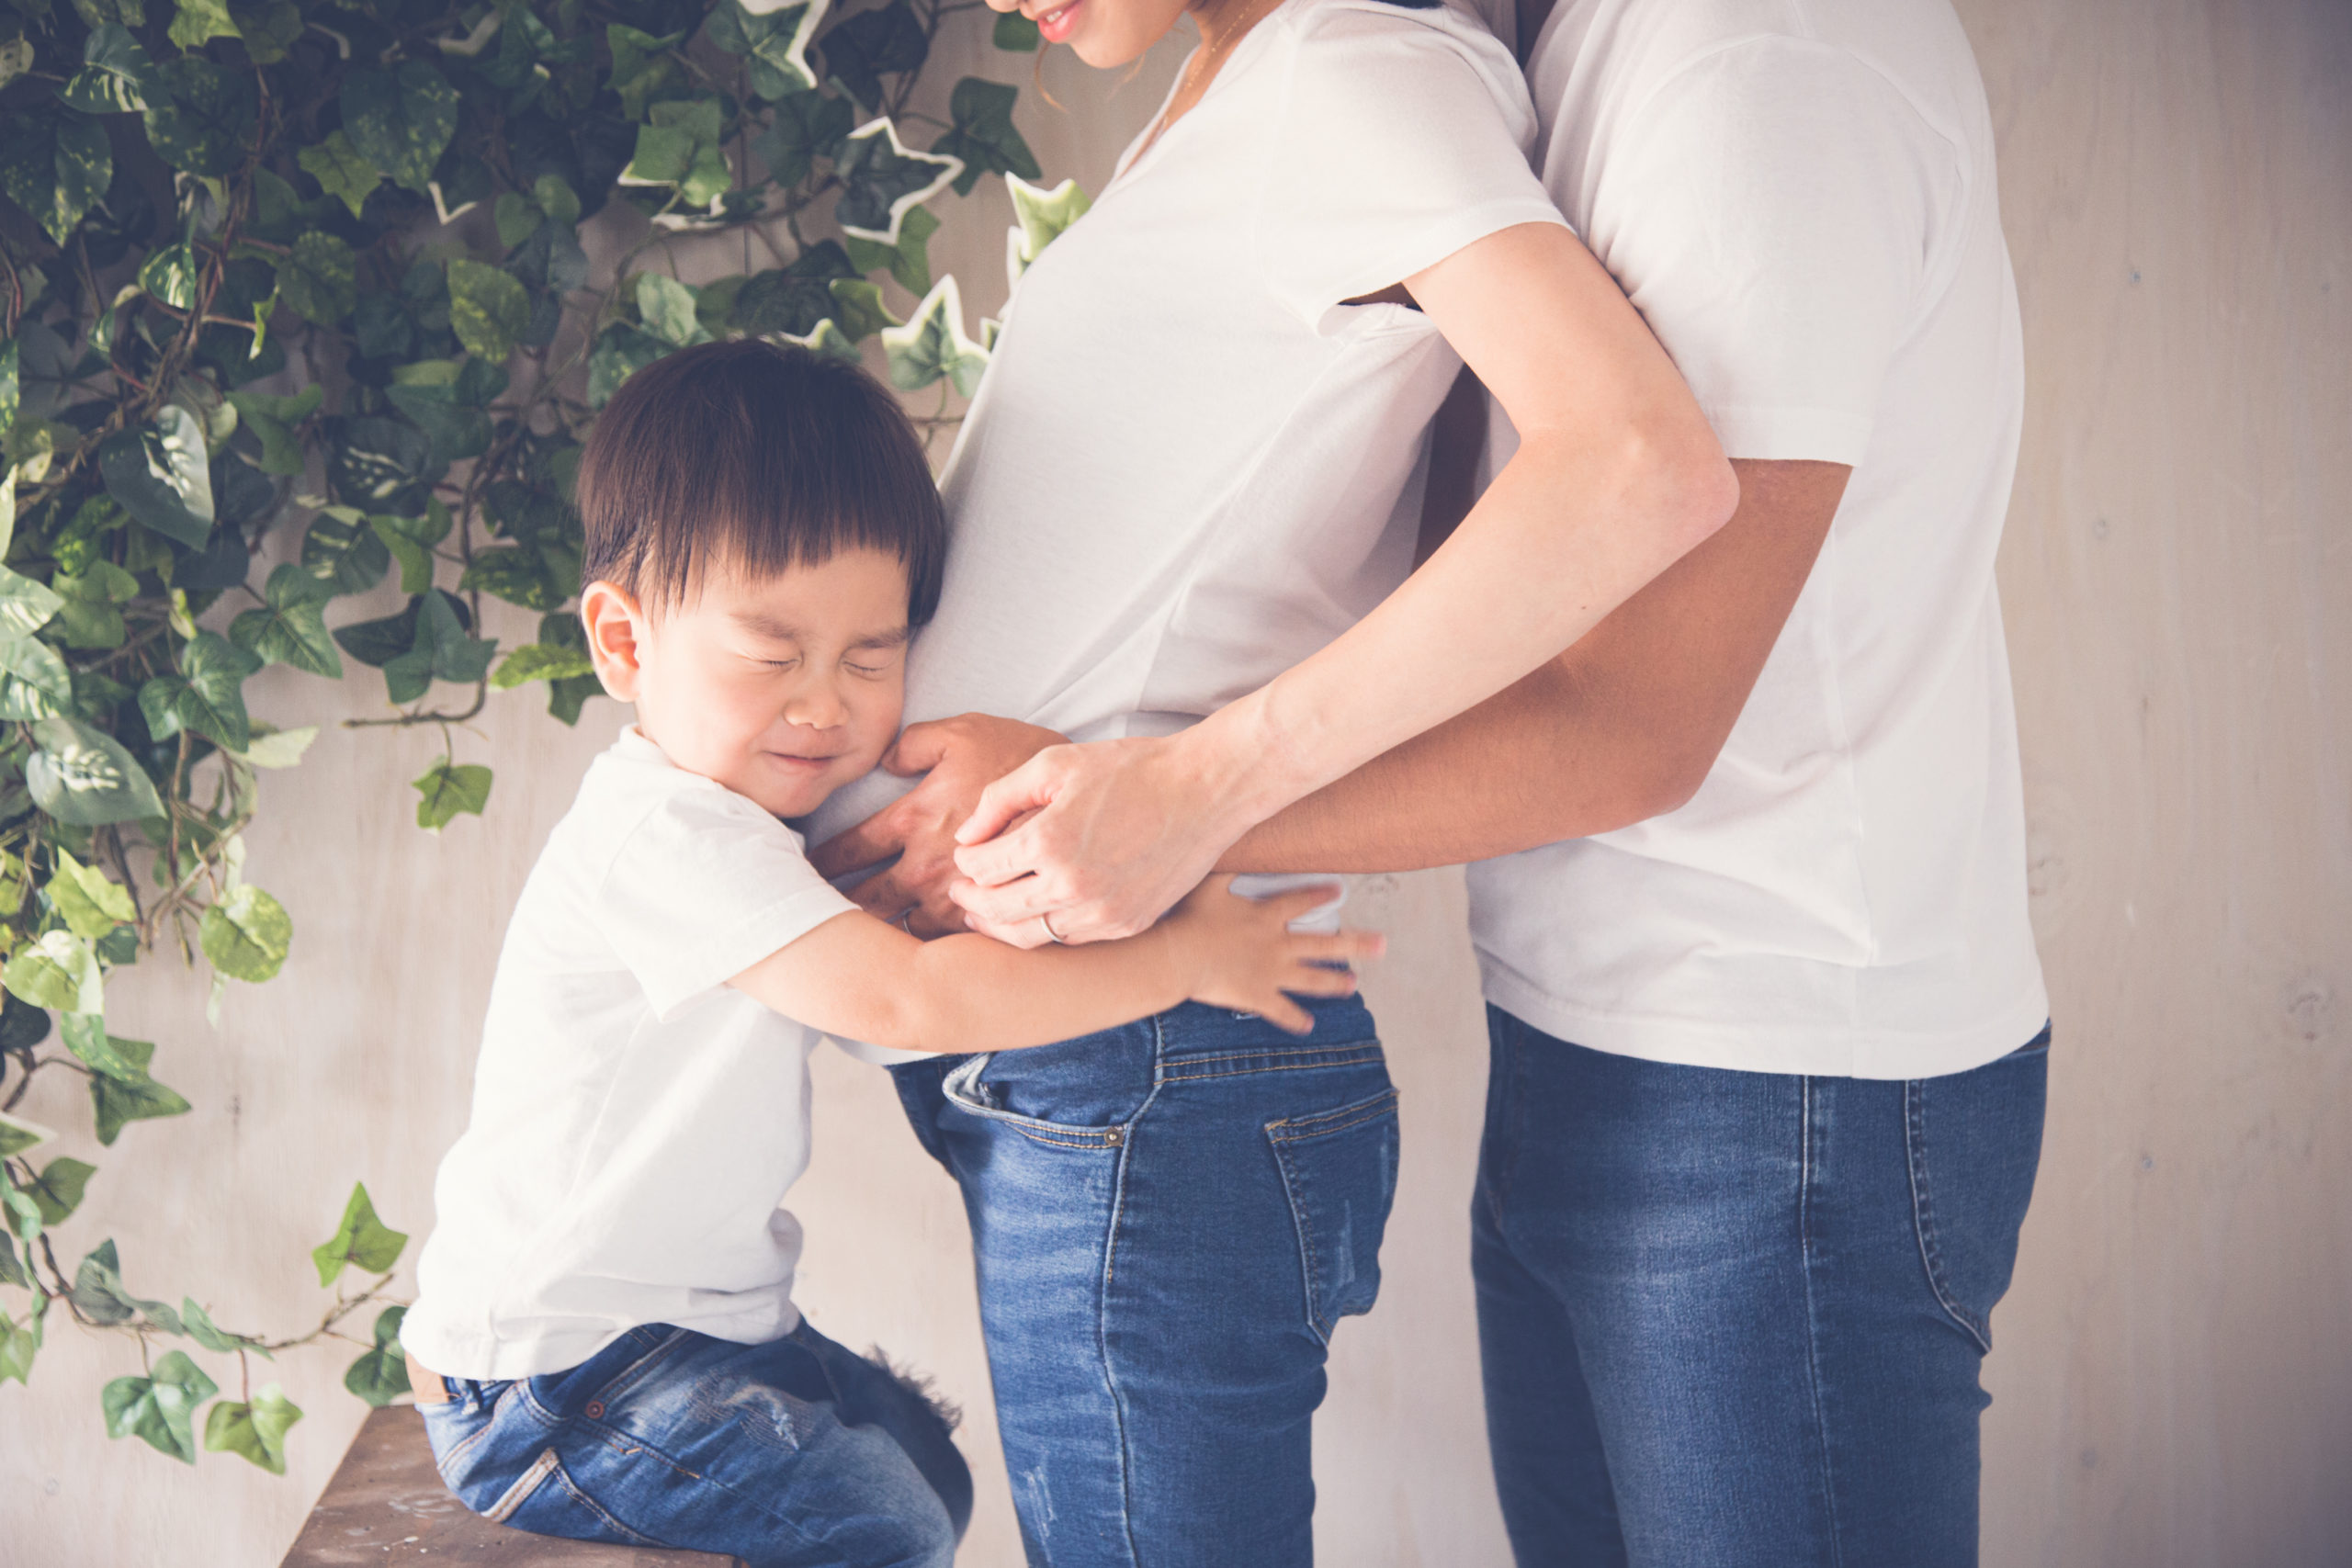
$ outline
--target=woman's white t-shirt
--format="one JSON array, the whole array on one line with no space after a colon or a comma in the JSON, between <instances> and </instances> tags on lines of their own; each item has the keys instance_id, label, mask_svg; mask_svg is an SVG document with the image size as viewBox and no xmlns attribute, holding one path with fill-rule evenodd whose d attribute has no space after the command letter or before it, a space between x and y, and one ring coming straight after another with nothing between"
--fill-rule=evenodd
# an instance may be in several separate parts
<instances>
[{"instance_id":1,"label":"woman's white t-shirt","mask_svg":"<svg viewBox=\"0 0 2352 1568\"><path fill-rule=\"evenodd\" d=\"M1286 0L1243 39L1198 105L1121 168L1086 216L1055 240L1022 278L942 484L953 532L942 606L909 660L909 720L980 711L1025 719L1084 740L1174 732L1264 683L1337 637L1401 582L1412 565L1424 432L1460 361L1422 314L1394 303L1351 306L1503 228L1563 221L1527 162L1536 123L1515 61L1476 20L1442 6L1413 11L1368 0ZM909 787L880 773L839 794L811 822L821 841Z\"/></svg>"},{"instance_id":2,"label":"woman's white t-shirt","mask_svg":"<svg viewBox=\"0 0 2352 1568\"><path fill-rule=\"evenodd\" d=\"M552 831L512 917L493 980L468 1130L443 1160L435 1184L436 1224L418 1261L419 1299L404 1319L402 1343L436 1372L470 1379L508 1380L570 1369L639 1325L664 1322L738 1343L766 1343L798 1325L791 1292L802 1232L780 1201L809 1160L808 1054L821 1036L725 984L748 967L854 906L815 873L796 833L751 800L676 766L633 725L591 765L572 808Z\"/></svg>"},{"instance_id":3,"label":"woman's white t-shirt","mask_svg":"<svg viewBox=\"0 0 2352 1568\"><path fill-rule=\"evenodd\" d=\"M1483 863L1470 872L1473 930L1490 1000L1548 1032L1598 1050L1675 1063L1796 1074L1910 1078L1973 1068L2024 1043L2041 1028L2048 1008L2027 913L2025 829L2015 719L1994 567L2018 448L2024 390L2018 307L2000 225L1991 120L1966 36L1946 0L1563 0L1537 43L1530 71L1542 110L1544 181L1675 359L1730 457L1831 461L1853 470L1824 548L1718 761L1685 807L1629 829Z\"/></svg>"}]
</instances>

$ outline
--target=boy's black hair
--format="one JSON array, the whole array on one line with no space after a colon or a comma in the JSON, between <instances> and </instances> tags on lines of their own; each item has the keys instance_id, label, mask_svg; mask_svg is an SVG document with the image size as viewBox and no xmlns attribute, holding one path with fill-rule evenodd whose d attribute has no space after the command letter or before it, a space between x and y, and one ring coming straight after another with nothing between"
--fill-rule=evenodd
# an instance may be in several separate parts
<instances>
[{"instance_id":1,"label":"boy's black hair","mask_svg":"<svg viewBox=\"0 0 2352 1568\"><path fill-rule=\"evenodd\" d=\"M921 443L897 400L855 365L789 345L743 339L686 348L632 374L598 418L582 457L575 489L585 536L582 581L610 581L652 609L688 598L714 567L757 577L825 561L842 550L864 546L896 555L908 568L910 626L925 624L937 606L945 547L944 512Z\"/></svg>"}]
</instances>

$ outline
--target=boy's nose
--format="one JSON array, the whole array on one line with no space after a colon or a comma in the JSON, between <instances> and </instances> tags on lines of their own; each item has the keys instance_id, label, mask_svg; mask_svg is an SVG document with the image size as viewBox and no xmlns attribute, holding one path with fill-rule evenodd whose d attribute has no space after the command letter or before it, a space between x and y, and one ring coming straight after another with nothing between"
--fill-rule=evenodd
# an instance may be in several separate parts
<instances>
[{"instance_id":1,"label":"boy's nose","mask_svg":"<svg viewBox=\"0 0 2352 1568\"><path fill-rule=\"evenodd\" d=\"M790 723L817 729L835 728L846 721L849 707L830 682L812 682L795 694L786 705L785 716Z\"/></svg>"}]
</instances>

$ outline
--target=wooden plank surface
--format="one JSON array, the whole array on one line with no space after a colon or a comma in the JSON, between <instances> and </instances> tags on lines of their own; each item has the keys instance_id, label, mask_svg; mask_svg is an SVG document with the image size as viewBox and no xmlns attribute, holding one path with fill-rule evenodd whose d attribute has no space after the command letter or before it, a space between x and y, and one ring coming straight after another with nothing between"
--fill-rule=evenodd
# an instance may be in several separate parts
<instances>
[{"instance_id":1,"label":"wooden plank surface","mask_svg":"<svg viewBox=\"0 0 2352 1568\"><path fill-rule=\"evenodd\" d=\"M456 1563L479 1568L729 1568L735 1560L712 1554L581 1543L536 1536L489 1522L468 1510L444 1487L434 1463L420 1416L412 1406L387 1406L371 1412L280 1568L340 1568L350 1564Z\"/></svg>"}]
</instances>

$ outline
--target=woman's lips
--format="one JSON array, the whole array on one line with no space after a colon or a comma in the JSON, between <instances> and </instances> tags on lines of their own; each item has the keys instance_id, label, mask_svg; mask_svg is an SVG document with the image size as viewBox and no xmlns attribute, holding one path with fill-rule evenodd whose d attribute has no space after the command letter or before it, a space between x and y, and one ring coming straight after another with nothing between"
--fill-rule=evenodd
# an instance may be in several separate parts
<instances>
[{"instance_id":1,"label":"woman's lips","mask_svg":"<svg viewBox=\"0 0 2352 1568\"><path fill-rule=\"evenodd\" d=\"M1044 41L1056 44L1065 41L1074 28L1076 13L1083 4L1083 0L1069 0L1069 4L1038 14L1035 18Z\"/></svg>"}]
</instances>

